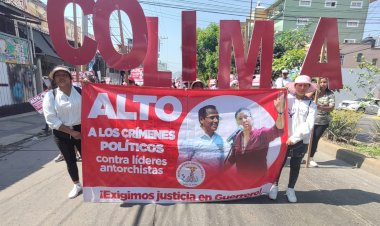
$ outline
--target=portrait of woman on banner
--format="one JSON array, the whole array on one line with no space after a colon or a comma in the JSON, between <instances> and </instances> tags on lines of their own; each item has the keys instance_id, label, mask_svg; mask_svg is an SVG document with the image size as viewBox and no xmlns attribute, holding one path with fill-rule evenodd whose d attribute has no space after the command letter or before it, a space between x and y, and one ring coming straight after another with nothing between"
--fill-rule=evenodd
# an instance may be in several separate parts
<instances>
[{"instance_id":1,"label":"portrait of woman on banner","mask_svg":"<svg viewBox=\"0 0 380 226\"><path fill-rule=\"evenodd\" d=\"M234 165L236 166L237 174L241 179L254 180L258 180L261 178L266 176L268 167L267 164L267 158L270 142L283 135L284 131L284 107L285 103L284 98L284 94L280 94L274 102L275 109L277 110L277 117L274 125L271 127L253 128L253 116L251 112L248 108L241 108L236 111L235 116L236 123L241 129L233 136L232 140L231 149L225 161L225 170L227 170Z\"/></svg>"}]
</instances>

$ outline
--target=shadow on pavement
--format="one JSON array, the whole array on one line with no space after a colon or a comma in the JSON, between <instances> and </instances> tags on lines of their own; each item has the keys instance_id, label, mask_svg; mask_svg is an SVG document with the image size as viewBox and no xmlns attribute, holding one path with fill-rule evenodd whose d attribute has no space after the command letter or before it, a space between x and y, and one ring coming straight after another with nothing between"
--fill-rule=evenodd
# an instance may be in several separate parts
<instances>
[{"instance_id":1,"label":"shadow on pavement","mask_svg":"<svg viewBox=\"0 0 380 226\"><path fill-rule=\"evenodd\" d=\"M363 163L366 158L366 156L362 154L350 150L344 149L338 149L336 153L336 158L342 160L348 164L351 165L361 168L361 167Z\"/></svg>"},{"instance_id":2,"label":"shadow on pavement","mask_svg":"<svg viewBox=\"0 0 380 226\"><path fill-rule=\"evenodd\" d=\"M298 202L295 204L325 204L337 206L354 206L372 203L380 203L380 194L368 192L356 189L339 189L335 190L323 190L301 191L296 191ZM277 200L271 200L265 195L253 198L230 201L216 202L208 202L211 204L232 204L230 205L242 204L290 204L288 201L284 191L279 191L278 195ZM119 207L128 208L139 206L139 214L141 214L143 210L146 206L152 204L145 204L123 203ZM164 206L177 205L175 204L158 204L156 205ZM198 204L200 203L188 203L185 205Z\"/></svg>"},{"instance_id":3,"label":"shadow on pavement","mask_svg":"<svg viewBox=\"0 0 380 226\"><path fill-rule=\"evenodd\" d=\"M319 161L317 162L320 167L315 167L316 169L321 168L321 169L326 168L353 168L353 166L346 163L342 161L333 160L330 160L326 161ZM312 168L314 167L309 167Z\"/></svg>"},{"instance_id":4,"label":"shadow on pavement","mask_svg":"<svg viewBox=\"0 0 380 226\"><path fill-rule=\"evenodd\" d=\"M50 136L45 137L41 137L37 140L30 139L25 141L17 145L8 146L7 148L0 151L0 192L15 183L27 177L37 171L43 168L45 164L53 160L54 157L59 153L57 149L56 145L51 142L46 142Z\"/></svg>"},{"instance_id":5,"label":"shadow on pavement","mask_svg":"<svg viewBox=\"0 0 380 226\"><path fill-rule=\"evenodd\" d=\"M335 190L324 190L302 191L296 191L297 198L298 200L297 204L303 204L318 203L339 206L345 205L352 206L361 205L371 203L380 203L380 194L368 192L356 189L339 189ZM278 195L277 200L271 200L265 195L255 198L242 200L238 200L230 202L223 202L226 204L276 204L276 203L280 204L289 203L285 194L285 191L279 191Z\"/></svg>"},{"instance_id":6,"label":"shadow on pavement","mask_svg":"<svg viewBox=\"0 0 380 226\"><path fill-rule=\"evenodd\" d=\"M141 220L143 212L145 207L153 204L145 204L127 203L122 203L120 206L120 207L125 208L130 208L138 206L138 210L137 212L134 216L134 221L132 225L139 225L141 224ZM155 207L154 214L155 216L156 210L156 205ZM131 216L125 215L125 218L130 217ZM125 220L124 218L124 221L120 221L123 222L125 222Z\"/></svg>"}]
</instances>

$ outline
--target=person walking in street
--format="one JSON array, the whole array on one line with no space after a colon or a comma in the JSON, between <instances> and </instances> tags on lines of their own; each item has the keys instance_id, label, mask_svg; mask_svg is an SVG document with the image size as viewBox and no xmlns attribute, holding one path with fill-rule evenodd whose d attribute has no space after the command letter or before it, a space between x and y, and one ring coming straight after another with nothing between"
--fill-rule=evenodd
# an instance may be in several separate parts
<instances>
[{"instance_id":1,"label":"person walking in street","mask_svg":"<svg viewBox=\"0 0 380 226\"><path fill-rule=\"evenodd\" d=\"M330 112L334 110L335 102L335 98L334 94L328 87L328 79L322 77L319 81L319 89L309 95L314 99L317 94L317 109L318 109L315 121L312 141L311 142L310 162L310 166L314 167L318 167L318 164L314 161L314 156L317 150L318 143L325 130L327 129L331 120Z\"/></svg>"},{"instance_id":2,"label":"person walking in street","mask_svg":"<svg viewBox=\"0 0 380 226\"><path fill-rule=\"evenodd\" d=\"M80 183L75 148L81 153L81 89L72 85L72 77L69 69L63 66L57 66L50 72L49 77L54 81L57 86L57 88L50 91L45 95L43 102L43 110L46 122L53 130L54 140L64 157L69 174L74 184L73 188L68 195L69 198L74 198L82 192L82 187Z\"/></svg>"},{"instance_id":3,"label":"person walking in street","mask_svg":"<svg viewBox=\"0 0 380 226\"><path fill-rule=\"evenodd\" d=\"M296 78L294 83L292 82L286 85L289 91L288 98L288 116L289 120L288 125L288 139L286 143L288 147L286 155L283 162L282 168L284 167L288 156L291 157L290 162L290 172L287 191L286 192L287 198L289 202L293 203L297 202L297 199L294 188L297 181L302 160L307 150L307 147L309 142L310 134L313 128L316 114L317 106L312 100L305 95L316 90L316 85L311 83L310 77L305 75L301 75ZM272 186L269 193L269 198L274 200L277 198L278 188L278 184L282 169L281 169L278 177Z\"/></svg>"},{"instance_id":4,"label":"person walking in street","mask_svg":"<svg viewBox=\"0 0 380 226\"><path fill-rule=\"evenodd\" d=\"M275 84L276 88L282 88L286 86L290 81L291 83L291 79L288 76L289 73L288 70L283 70L281 71L281 75L280 77L276 79Z\"/></svg>"}]
</instances>

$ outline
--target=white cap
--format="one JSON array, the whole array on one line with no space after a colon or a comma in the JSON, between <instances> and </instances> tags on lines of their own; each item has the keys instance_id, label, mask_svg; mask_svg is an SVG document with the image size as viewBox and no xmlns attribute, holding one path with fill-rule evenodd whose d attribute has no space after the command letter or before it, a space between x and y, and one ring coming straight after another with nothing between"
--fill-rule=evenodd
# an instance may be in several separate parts
<instances>
[{"instance_id":1,"label":"white cap","mask_svg":"<svg viewBox=\"0 0 380 226\"><path fill-rule=\"evenodd\" d=\"M288 70L284 70L280 71L284 74L284 73L287 74L289 73Z\"/></svg>"}]
</instances>

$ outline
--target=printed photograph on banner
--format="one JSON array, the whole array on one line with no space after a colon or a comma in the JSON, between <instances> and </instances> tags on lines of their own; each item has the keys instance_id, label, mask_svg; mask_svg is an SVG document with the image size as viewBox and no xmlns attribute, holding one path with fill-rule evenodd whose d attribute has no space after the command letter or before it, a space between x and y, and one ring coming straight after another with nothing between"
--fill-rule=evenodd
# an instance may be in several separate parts
<instances>
[{"instance_id":1,"label":"printed photograph on banner","mask_svg":"<svg viewBox=\"0 0 380 226\"><path fill-rule=\"evenodd\" d=\"M271 166L280 153L281 142L280 137L282 134L283 130L275 128L275 122L266 109L254 101L244 97L238 96L223 95L209 98L201 102L189 111L184 120L178 133L178 149L179 153L178 164L187 161L197 162L202 165L205 170L206 176L205 181L210 183L215 182L222 176L231 176L232 184L238 184L248 180L252 183L266 176L267 168ZM241 141L243 138L244 130L248 130L248 134L252 134L253 137L250 136L245 147ZM198 103L198 99L194 97L190 100Z\"/></svg>"}]
</instances>

